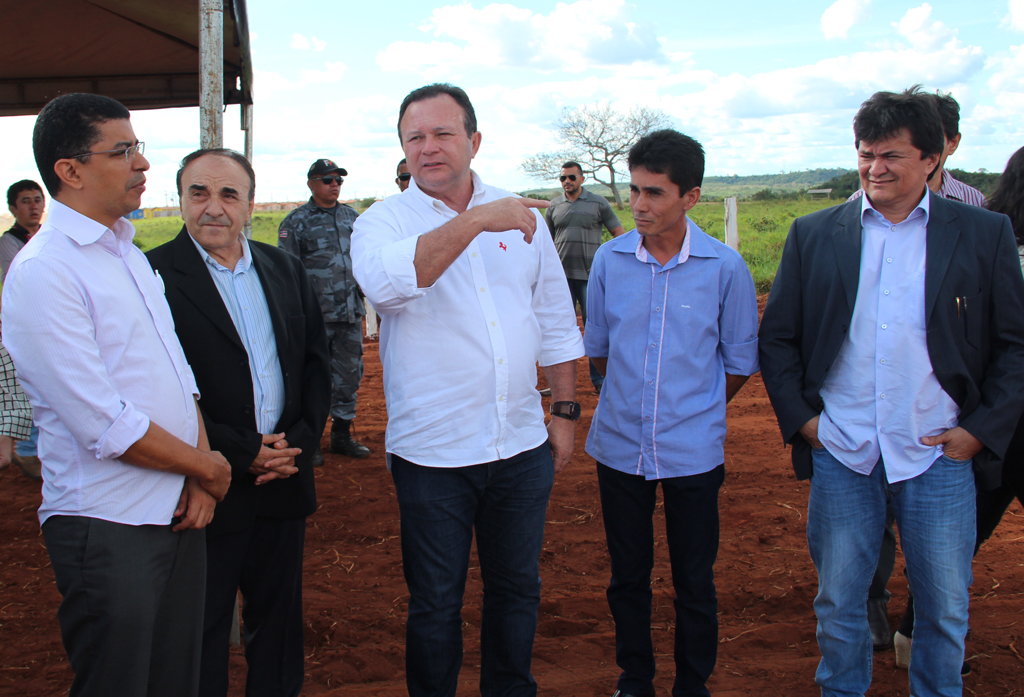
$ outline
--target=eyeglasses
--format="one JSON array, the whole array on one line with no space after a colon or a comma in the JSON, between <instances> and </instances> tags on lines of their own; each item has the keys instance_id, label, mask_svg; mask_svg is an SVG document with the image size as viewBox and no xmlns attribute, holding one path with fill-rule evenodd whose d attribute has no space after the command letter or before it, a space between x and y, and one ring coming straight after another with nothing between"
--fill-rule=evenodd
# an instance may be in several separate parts
<instances>
[{"instance_id":1,"label":"eyeglasses","mask_svg":"<svg viewBox=\"0 0 1024 697\"><path fill-rule=\"evenodd\" d=\"M572 182L575 182L577 179L577 175L562 175L559 177L559 181L564 183L567 179Z\"/></svg>"},{"instance_id":2,"label":"eyeglasses","mask_svg":"<svg viewBox=\"0 0 1024 697\"><path fill-rule=\"evenodd\" d=\"M315 177L311 179L316 180L322 181L325 185L332 185L336 180L339 186L343 183L344 179L340 176L336 176L328 175L329 176Z\"/></svg>"},{"instance_id":3,"label":"eyeglasses","mask_svg":"<svg viewBox=\"0 0 1024 697\"><path fill-rule=\"evenodd\" d=\"M65 159L78 159L92 155L109 154L124 154L126 162L131 163L134 159L136 155L144 155L145 143L139 140L135 145L125 148L121 148L105 151L92 152L82 153Z\"/></svg>"},{"instance_id":4,"label":"eyeglasses","mask_svg":"<svg viewBox=\"0 0 1024 697\"><path fill-rule=\"evenodd\" d=\"M399 174L397 178L401 181L406 181L410 180L412 175L409 173L401 173L403 174Z\"/></svg>"}]
</instances>

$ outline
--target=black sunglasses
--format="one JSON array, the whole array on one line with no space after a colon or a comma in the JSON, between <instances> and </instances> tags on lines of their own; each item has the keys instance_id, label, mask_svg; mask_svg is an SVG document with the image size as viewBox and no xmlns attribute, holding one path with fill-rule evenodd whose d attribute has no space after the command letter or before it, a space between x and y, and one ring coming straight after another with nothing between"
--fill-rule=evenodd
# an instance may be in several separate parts
<instances>
[{"instance_id":1,"label":"black sunglasses","mask_svg":"<svg viewBox=\"0 0 1024 697\"><path fill-rule=\"evenodd\" d=\"M401 181L406 181L410 180L412 175L409 173L401 173L403 174L399 174L397 178Z\"/></svg>"},{"instance_id":2,"label":"black sunglasses","mask_svg":"<svg viewBox=\"0 0 1024 697\"><path fill-rule=\"evenodd\" d=\"M570 181L575 182L577 179L577 175L573 175L571 174L569 175L562 175L559 177L559 181L564 183L567 179Z\"/></svg>"},{"instance_id":3,"label":"black sunglasses","mask_svg":"<svg viewBox=\"0 0 1024 697\"><path fill-rule=\"evenodd\" d=\"M335 176L327 175L329 176L315 177L314 180L318 180L322 181L325 185L332 185L336 180L339 185L343 184L344 179L340 176Z\"/></svg>"}]
</instances>

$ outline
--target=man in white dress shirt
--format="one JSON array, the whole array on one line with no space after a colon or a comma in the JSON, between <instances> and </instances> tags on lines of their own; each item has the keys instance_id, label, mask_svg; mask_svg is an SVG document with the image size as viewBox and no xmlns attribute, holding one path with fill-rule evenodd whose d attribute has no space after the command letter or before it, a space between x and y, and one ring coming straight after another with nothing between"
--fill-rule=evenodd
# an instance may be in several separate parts
<instances>
[{"instance_id":1,"label":"man in white dress shirt","mask_svg":"<svg viewBox=\"0 0 1024 697\"><path fill-rule=\"evenodd\" d=\"M407 684L410 696L454 695L462 656L461 608L474 529L484 587L481 659L482 695L535 695L537 688L529 669L540 595L539 562L545 514L553 477L571 458L579 406L575 401L575 360L584 353L561 263L543 219L535 209L548 203L524 199L485 185L469 167L481 143L473 108L464 90L437 83L411 92L401 104L398 131L413 179L406 193L380 201L356 220L353 237L354 274L381 317L380 346L389 419L385 442L400 508L404 573L410 593L406 652ZM553 395L552 418L546 429L536 381L537 363L543 367Z\"/></svg>"},{"instance_id":2,"label":"man in white dress shirt","mask_svg":"<svg viewBox=\"0 0 1024 697\"><path fill-rule=\"evenodd\" d=\"M139 207L148 167L124 106L108 97L70 93L52 100L39 114L33 134L34 154L45 186L52 197L49 219L13 261L3 292L4 339L32 405L40 434L43 486L39 518L62 600L58 614L64 645L75 675L69 694L126 697L196 695L198 684L205 584L205 526L230 485L231 467L219 453L210 453L198 410L195 380L176 337L161 282L132 241L135 229L122 216Z\"/></svg>"}]
</instances>

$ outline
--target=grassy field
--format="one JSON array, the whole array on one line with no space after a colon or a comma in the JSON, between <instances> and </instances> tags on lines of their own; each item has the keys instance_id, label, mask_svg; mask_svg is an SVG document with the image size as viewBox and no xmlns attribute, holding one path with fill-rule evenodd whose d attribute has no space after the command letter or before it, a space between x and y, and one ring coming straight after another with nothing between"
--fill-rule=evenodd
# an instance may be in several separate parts
<instances>
[{"instance_id":1,"label":"grassy field","mask_svg":"<svg viewBox=\"0 0 1024 697\"><path fill-rule=\"evenodd\" d=\"M738 202L740 250L752 273L758 293L767 293L770 289L788 231L793 219L838 203L840 201L817 200L805 201ZM144 250L149 250L173 238L181 230L182 221L178 218L134 220L137 233L136 239ZM689 215L702 230L724 242L724 205L720 203L699 203ZM253 222L253 238L259 241L276 245L278 227L286 212L256 213ZM627 232L636 226L628 204L624 209L615 211ZM606 231L605 238L610 238Z\"/></svg>"}]
</instances>

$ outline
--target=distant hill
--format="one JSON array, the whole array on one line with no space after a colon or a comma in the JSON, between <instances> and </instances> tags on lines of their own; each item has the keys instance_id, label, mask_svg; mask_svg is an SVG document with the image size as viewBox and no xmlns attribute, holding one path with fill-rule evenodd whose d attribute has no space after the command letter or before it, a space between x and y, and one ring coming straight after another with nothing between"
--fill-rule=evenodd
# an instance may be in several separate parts
<instances>
[{"instance_id":1,"label":"distant hill","mask_svg":"<svg viewBox=\"0 0 1024 697\"><path fill-rule=\"evenodd\" d=\"M855 178L857 172L843 168L821 168L812 170L774 174L739 176L706 176L703 181L702 192L706 198L721 198L729 196L745 197L767 188L780 192L794 192L811 188L829 188L823 184L834 178L852 172ZM550 198L562 192L560 188L547 188L522 191L522 195L532 195ZM586 185L589 190L604 196L611 196L611 189L589 180ZM619 185L620 195L624 200L628 198L628 181Z\"/></svg>"}]
</instances>

